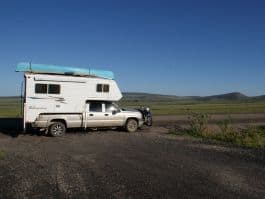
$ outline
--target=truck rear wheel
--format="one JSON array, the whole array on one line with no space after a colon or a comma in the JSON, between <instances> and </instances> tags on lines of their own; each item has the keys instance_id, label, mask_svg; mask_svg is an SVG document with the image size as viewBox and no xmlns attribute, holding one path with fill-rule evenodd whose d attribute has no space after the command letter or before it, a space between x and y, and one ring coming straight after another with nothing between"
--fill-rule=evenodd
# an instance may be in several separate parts
<instances>
[{"instance_id":1,"label":"truck rear wheel","mask_svg":"<svg viewBox=\"0 0 265 199\"><path fill-rule=\"evenodd\" d=\"M127 123L126 121L126 126L125 126L127 131L129 132L133 132L137 131L138 127L138 122L134 119L128 119Z\"/></svg>"},{"instance_id":2,"label":"truck rear wheel","mask_svg":"<svg viewBox=\"0 0 265 199\"><path fill-rule=\"evenodd\" d=\"M50 125L49 132L52 136L57 137L63 136L64 135L66 131L66 127L64 123L60 122L54 122L54 123Z\"/></svg>"}]
</instances>

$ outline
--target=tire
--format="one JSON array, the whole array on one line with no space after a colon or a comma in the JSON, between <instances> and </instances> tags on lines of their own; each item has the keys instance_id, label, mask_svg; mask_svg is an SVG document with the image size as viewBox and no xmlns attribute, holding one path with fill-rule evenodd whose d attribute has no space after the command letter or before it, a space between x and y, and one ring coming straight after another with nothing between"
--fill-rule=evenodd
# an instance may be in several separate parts
<instances>
[{"instance_id":1,"label":"tire","mask_svg":"<svg viewBox=\"0 0 265 199\"><path fill-rule=\"evenodd\" d=\"M136 132L138 128L138 124L137 120L133 119L128 119L126 123L126 127L125 125L127 131L130 132Z\"/></svg>"},{"instance_id":2,"label":"tire","mask_svg":"<svg viewBox=\"0 0 265 199\"><path fill-rule=\"evenodd\" d=\"M54 123L50 125L49 130L50 135L54 136L55 137L59 137L64 135L66 131L66 127L64 123L60 122L54 122Z\"/></svg>"},{"instance_id":3,"label":"tire","mask_svg":"<svg viewBox=\"0 0 265 199\"><path fill-rule=\"evenodd\" d=\"M147 120L146 124L148 125L146 126L152 126L152 117L148 117Z\"/></svg>"}]
</instances>

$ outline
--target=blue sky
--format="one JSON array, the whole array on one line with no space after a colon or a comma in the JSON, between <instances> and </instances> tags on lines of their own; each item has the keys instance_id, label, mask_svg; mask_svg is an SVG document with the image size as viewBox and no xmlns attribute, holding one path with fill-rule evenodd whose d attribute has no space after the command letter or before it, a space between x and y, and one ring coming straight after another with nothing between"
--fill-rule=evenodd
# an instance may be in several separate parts
<instances>
[{"instance_id":1,"label":"blue sky","mask_svg":"<svg viewBox=\"0 0 265 199\"><path fill-rule=\"evenodd\" d=\"M77 66L111 70L115 73L117 81L123 91L130 91L147 92L180 95L210 95L236 91L242 92L248 95L261 95L265 93L265 1L251 0L221 0L200 0L170 1L166 0L138 1L114 0L100 1L48 1L23 1L1 1L0 6L0 68L1 72L0 85L0 95L18 95L23 74L14 72L16 63L23 61L29 61L36 63Z\"/></svg>"}]
</instances>

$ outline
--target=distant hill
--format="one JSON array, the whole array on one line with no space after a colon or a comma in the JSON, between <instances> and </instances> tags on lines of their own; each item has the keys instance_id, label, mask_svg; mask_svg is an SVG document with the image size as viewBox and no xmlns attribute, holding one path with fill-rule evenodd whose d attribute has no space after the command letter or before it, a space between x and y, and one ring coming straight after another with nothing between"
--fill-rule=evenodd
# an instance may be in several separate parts
<instances>
[{"instance_id":1,"label":"distant hill","mask_svg":"<svg viewBox=\"0 0 265 199\"><path fill-rule=\"evenodd\" d=\"M126 92L122 94L124 95L122 100L131 101L185 101L231 101L250 100L265 100L265 95L253 97L250 97L238 92L229 93L217 95L207 96L203 97L199 96L182 96L166 95L156 94L142 93L130 92Z\"/></svg>"},{"instance_id":2,"label":"distant hill","mask_svg":"<svg viewBox=\"0 0 265 199\"><path fill-rule=\"evenodd\" d=\"M265 100L265 95L260 95L262 96L253 97L254 99L261 100Z\"/></svg>"},{"instance_id":3,"label":"distant hill","mask_svg":"<svg viewBox=\"0 0 265 199\"><path fill-rule=\"evenodd\" d=\"M214 101L215 100L245 100L250 98L252 97L249 97L241 93L237 92L232 92L234 93L230 93L218 95L209 96L205 97L201 97L201 99L206 100Z\"/></svg>"},{"instance_id":4,"label":"distant hill","mask_svg":"<svg viewBox=\"0 0 265 199\"><path fill-rule=\"evenodd\" d=\"M238 92L229 93L217 95L207 96L202 97L200 96L181 96L169 95L153 94L149 93L131 92L124 92L123 95L122 101L152 101L157 102L162 101L241 101L245 100L248 101L252 100L259 101L265 101L265 95L250 97ZM17 96L0 97L0 101L7 101L12 100L12 101L21 99Z\"/></svg>"},{"instance_id":5,"label":"distant hill","mask_svg":"<svg viewBox=\"0 0 265 199\"><path fill-rule=\"evenodd\" d=\"M21 100L21 97L19 96L0 96L0 101L17 101Z\"/></svg>"},{"instance_id":6,"label":"distant hill","mask_svg":"<svg viewBox=\"0 0 265 199\"><path fill-rule=\"evenodd\" d=\"M155 94L145 93L129 92L125 92L124 91L122 100L133 101L174 101L179 99L179 97L172 95L165 95Z\"/></svg>"}]
</instances>

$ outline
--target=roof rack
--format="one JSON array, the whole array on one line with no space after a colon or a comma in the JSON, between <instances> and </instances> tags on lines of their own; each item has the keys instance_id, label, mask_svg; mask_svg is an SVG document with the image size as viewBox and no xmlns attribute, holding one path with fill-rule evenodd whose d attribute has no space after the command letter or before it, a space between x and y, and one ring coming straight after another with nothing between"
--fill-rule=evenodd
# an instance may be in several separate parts
<instances>
[{"instance_id":1,"label":"roof rack","mask_svg":"<svg viewBox=\"0 0 265 199\"><path fill-rule=\"evenodd\" d=\"M21 62L20 64L19 62L16 68L16 72L23 72L42 73L67 75L80 76L94 76L109 79L114 79L114 75L112 71L107 71L103 70L79 68L75 67L65 66L59 66L43 64L34 64L27 62Z\"/></svg>"}]
</instances>

